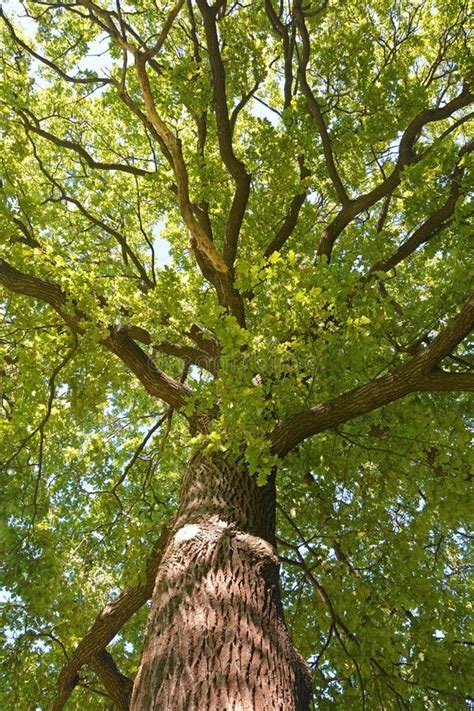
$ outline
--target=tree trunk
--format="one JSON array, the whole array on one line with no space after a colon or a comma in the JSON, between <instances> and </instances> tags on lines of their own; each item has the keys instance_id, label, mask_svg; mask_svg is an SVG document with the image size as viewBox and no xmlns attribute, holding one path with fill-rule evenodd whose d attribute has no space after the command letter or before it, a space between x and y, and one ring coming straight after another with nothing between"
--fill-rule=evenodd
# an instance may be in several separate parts
<instances>
[{"instance_id":1,"label":"tree trunk","mask_svg":"<svg viewBox=\"0 0 474 711\"><path fill-rule=\"evenodd\" d=\"M228 711L305 711L309 708L310 680L305 662L292 646L285 626L279 591L279 571L275 548L275 484L273 479L264 487L259 487L243 468L229 465L222 456L205 457L199 454L190 461L184 480L180 504L157 576L140 667L135 682L131 705L131 711Z\"/></svg>"}]
</instances>

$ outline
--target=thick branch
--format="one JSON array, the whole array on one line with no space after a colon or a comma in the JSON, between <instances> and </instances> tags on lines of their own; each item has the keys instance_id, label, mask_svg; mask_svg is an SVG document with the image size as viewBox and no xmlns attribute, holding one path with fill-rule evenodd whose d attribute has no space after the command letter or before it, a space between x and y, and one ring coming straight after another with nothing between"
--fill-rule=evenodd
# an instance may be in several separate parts
<instances>
[{"instance_id":1,"label":"thick branch","mask_svg":"<svg viewBox=\"0 0 474 711\"><path fill-rule=\"evenodd\" d=\"M430 123L440 121L449 117L456 111L472 103L474 96L466 84L459 95L443 106L433 109L427 109L421 112L412 120L401 138L397 163L391 174L371 191L352 200L348 204L344 205L334 219L326 228L321 237L318 249L318 255L323 255L330 259L335 241L348 224L360 214L375 204L381 199L391 194L400 183L403 170L406 166L414 164L426 156L426 150L420 155L415 155L414 147L422 128Z\"/></svg>"},{"instance_id":2,"label":"thick branch","mask_svg":"<svg viewBox=\"0 0 474 711\"><path fill-rule=\"evenodd\" d=\"M421 378L417 390L420 391L432 392L467 391L467 392L474 391L474 374L470 373L453 372L449 372L441 370L436 370Z\"/></svg>"},{"instance_id":3,"label":"thick branch","mask_svg":"<svg viewBox=\"0 0 474 711\"><path fill-rule=\"evenodd\" d=\"M66 148L74 152L86 161L90 167L96 169L117 171L139 176L153 175L153 172L125 164L119 163L112 163L95 160L81 145L73 141L67 139L63 139L41 128L38 121L35 125L29 121L25 112L21 111L20 113L27 129L46 139L57 146Z\"/></svg>"},{"instance_id":4,"label":"thick branch","mask_svg":"<svg viewBox=\"0 0 474 711\"><path fill-rule=\"evenodd\" d=\"M321 108L307 81L307 67L309 62L311 49L310 40L304 17L302 1L298 0L294 4L295 19L301 38L301 44L299 56L298 73L303 94L305 96L309 111L317 127L321 140L327 171L340 203L344 205L350 201L339 174L336 165L331 142Z\"/></svg>"},{"instance_id":5,"label":"thick branch","mask_svg":"<svg viewBox=\"0 0 474 711\"><path fill-rule=\"evenodd\" d=\"M149 78L146 67L148 61L152 63L151 55L156 52L156 46L142 51L137 47L129 43L119 31L113 20L120 20L116 12L104 10L89 0L80 0L78 3L97 15L92 19L104 30L124 49L130 52L134 56L137 75L145 106L147 120L159 137L159 145L174 171L178 190L179 205L182 216L191 236L191 244L194 251L198 251L204 255L215 273L228 274L228 267L208 236L194 216L189 194L189 181L187 169L182 152L181 141L172 132L157 111ZM158 50L168 33L175 16L182 7L179 2L169 16L162 33L166 31L165 35L158 40ZM135 36L131 29L127 24L126 30ZM125 98L123 88L119 93ZM130 97L126 103L130 105ZM167 22L171 23L167 29Z\"/></svg>"},{"instance_id":6,"label":"thick branch","mask_svg":"<svg viewBox=\"0 0 474 711\"><path fill-rule=\"evenodd\" d=\"M149 79L146 69L146 63L142 55L135 53L136 69L144 100L147 117L164 143L171 158L172 167L174 172L178 189L178 196L181 213L191 236L192 246L206 256L214 271L228 274L228 267L212 242L204 232L201 226L194 216L189 195L189 181L187 169L184 160L180 140L175 137L161 118L157 113Z\"/></svg>"},{"instance_id":7,"label":"thick branch","mask_svg":"<svg viewBox=\"0 0 474 711\"><path fill-rule=\"evenodd\" d=\"M273 6L272 0L265 0L265 11L270 21L270 23L274 31L281 39L283 47L284 63L284 86L283 90L284 98L284 109L288 108L292 102L293 78L293 58L295 43L295 34L294 25L292 25L290 33L286 24L281 21L280 17L276 12Z\"/></svg>"},{"instance_id":8,"label":"thick branch","mask_svg":"<svg viewBox=\"0 0 474 711\"><path fill-rule=\"evenodd\" d=\"M149 357L127 333L126 329L127 328L110 329L110 335L102 342L108 349L119 357L132 371L144 386L148 393L163 400L175 409L179 409L184 403L191 391L188 387L160 370Z\"/></svg>"},{"instance_id":9,"label":"thick branch","mask_svg":"<svg viewBox=\"0 0 474 711\"><path fill-rule=\"evenodd\" d=\"M237 158L234 152L232 138L232 127L229 115L226 92L225 70L221 55L215 19L215 10L208 5L207 0L196 0L203 18L213 82L214 105L218 132L219 149L223 162L235 181L236 188L227 223L224 250L224 258L229 267L233 265L237 251L238 238L248 200L250 188L250 177L247 173L243 162Z\"/></svg>"},{"instance_id":10,"label":"thick branch","mask_svg":"<svg viewBox=\"0 0 474 711\"><path fill-rule=\"evenodd\" d=\"M21 272L9 264L4 260L0 258L0 283L10 291L37 299L45 302L51 305L69 326L74 330L80 332L77 318L67 305L65 296L60 288L56 285L34 276Z\"/></svg>"},{"instance_id":11,"label":"thick branch","mask_svg":"<svg viewBox=\"0 0 474 711\"><path fill-rule=\"evenodd\" d=\"M52 69L63 79L71 83L87 85L95 84L101 86L103 86L109 83L109 79L104 77L71 77L61 69L58 65L47 58L39 54L35 51L16 34L12 24L5 15L1 6L0 9L0 17L6 25L13 40L39 62Z\"/></svg>"},{"instance_id":12,"label":"thick branch","mask_svg":"<svg viewBox=\"0 0 474 711\"><path fill-rule=\"evenodd\" d=\"M152 595L156 574L161 556L167 541L168 531L166 528L155 545L146 565L146 574L145 581L141 584L127 588L116 598L105 606L99 614L90 629L70 656L62 670L58 680L58 691L50 711L60 711L66 703L72 691L79 681L78 672L83 665L90 662L94 663L93 659L102 652L123 626L145 603Z\"/></svg>"},{"instance_id":13,"label":"thick branch","mask_svg":"<svg viewBox=\"0 0 474 711\"><path fill-rule=\"evenodd\" d=\"M145 103L147 117L166 147L174 173L178 190L178 198L181 214L190 234L192 247L198 264L203 274L215 287L220 303L228 309L242 327L246 324L243 305L240 293L234 288L233 277L228 265L211 240L199 221L195 217L189 195L189 181L187 169L182 152L181 142L173 135L156 110L145 62L142 55L136 52L135 57L137 73Z\"/></svg>"},{"instance_id":14,"label":"thick branch","mask_svg":"<svg viewBox=\"0 0 474 711\"><path fill-rule=\"evenodd\" d=\"M216 358L211 356L207 353L197 348L176 342L166 341L161 341L156 347L157 350L163 353L180 358L186 362L195 365L208 371L212 374L216 374Z\"/></svg>"},{"instance_id":15,"label":"thick branch","mask_svg":"<svg viewBox=\"0 0 474 711\"><path fill-rule=\"evenodd\" d=\"M157 368L155 364L128 334L126 328L113 328L109 330L109 336L102 340L102 344L115 354L127 365L143 384L149 394L160 398L174 408L179 409L190 394L189 388ZM62 290L56 285L34 276L21 272L3 260L0 260L0 283L13 292L31 297L50 304L61 316L68 325L79 333L85 331L86 317L68 304L66 296Z\"/></svg>"},{"instance_id":16,"label":"thick branch","mask_svg":"<svg viewBox=\"0 0 474 711\"><path fill-rule=\"evenodd\" d=\"M427 375L440 364L442 360L450 354L469 334L474 325L474 295L471 295L466 302L458 315L447 324L431 342L428 346L417 354L413 360L411 367L416 374Z\"/></svg>"},{"instance_id":17,"label":"thick branch","mask_svg":"<svg viewBox=\"0 0 474 711\"><path fill-rule=\"evenodd\" d=\"M128 711L133 687L133 681L120 672L111 654L105 650L101 650L89 659L88 664L98 676L118 711Z\"/></svg>"},{"instance_id":18,"label":"thick branch","mask_svg":"<svg viewBox=\"0 0 474 711\"><path fill-rule=\"evenodd\" d=\"M398 248L392 255L375 263L370 269L364 279L367 280L377 272L387 272L394 268L417 250L421 245L426 243L434 237L448 225L456 204L459 194L459 190L453 189L445 203L416 229Z\"/></svg>"},{"instance_id":19,"label":"thick branch","mask_svg":"<svg viewBox=\"0 0 474 711\"><path fill-rule=\"evenodd\" d=\"M454 171L451 189L445 203L420 225L399 247L394 254L387 258L376 262L370 269L364 279L367 280L376 272L387 272L395 267L418 249L421 245L426 243L447 226L450 222L454 213L457 201L461 194L461 187L460 183L463 172L462 168L458 165ZM474 140L472 140L459 152L459 160L474 149Z\"/></svg>"},{"instance_id":20,"label":"thick branch","mask_svg":"<svg viewBox=\"0 0 474 711\"><path fill-rule=\"evenodd\" d=\"M306 199L307 192L306 190L295 195L290 204L286 217L270 243L263 254L266 258L270 257L273 252L279 251L291 236L295 229L300 211ZM304 159L300 156L300 177L302 181L311 174L310 170L304 165Z\"/></svg>"},{"instance_id":21,"label":"thick branch","mask_svg":"<svg viewBox=\"0 0 474 711\"><path fill-rule=\"evenodd\" d=\"M164 340L158 343L153 343L150 333L144 328L131 325L127 325L122 327L130 338L136 341L152 346L156 351L179 358L188 364L192 364L209 371L212 375L216 373L216 362L217 358L216 354L210 354L208 350L185 344Z\"/></svg>"},{"instance_id":22,"label":"thick branch","mask_svg":"<svg viewBox=\"0 0 474 711\"><path fill-rule=\"evenodd\" d=\"M289 417L277 426L272 435L272 446L274 453L283 456L305 439L322 431L333 428L363 414L370 412L416 391L439 391L467 389L474 389L474 376L468 374L446 373L437 369L438 364L468 335L474 324L474 297L471 296L460 312L433 340L430 345L421 351L407 364L396 371L382 376L318 405Z\"/></svg>"}]
</instances>

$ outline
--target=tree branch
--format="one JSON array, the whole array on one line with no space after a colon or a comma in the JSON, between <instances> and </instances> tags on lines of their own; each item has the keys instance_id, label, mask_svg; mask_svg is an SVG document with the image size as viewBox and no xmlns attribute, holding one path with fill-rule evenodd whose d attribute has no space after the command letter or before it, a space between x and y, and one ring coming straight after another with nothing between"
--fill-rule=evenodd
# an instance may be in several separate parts
<instances>
[{"instance_id":1,"label":"tree branch","mask_svg":"<svg viewBox=\"0 0 474 711\"><path fill-rule=\"evenodd\" d=\"M96 16L91 15L91 19L112 37L119 46L128 51L134 56L137 76L144 101L147 121L153 128L159 138L159 144L174 173L177 185L180 211L191 238L191 244L193 251L201 254L210 265L214 279L210 281L215 284L220 281L217 277L223 274L228 275L228 266L194 215L189 194L189 177L182 151L181 142L171 131L163 119L157 112L149 77L146 68L147 62L152 63L150 53L154 54L155 48L141 50L126 40L121 34L113 21L120 20L116 12L104 10L89 0L79 0L79 4L88 9L91 13L95 12ZM174 22L174 12L179 12L182 3L178 3L168 19ZM125 26L135 39L139 39L129 26ZM125 93L122 86L118 92L124 100ZM128 96L127 106L134 102Z\"/></svg>"},{"instance_id":2,"label":"tree branch","mask_svg":"<svg viewBox=\"0 0 474 711\"><path fill-rule=\"evenodd\" d=\"M417 389L418 391L437 392L462 391L474 391L474 374L461 372L448 372L440 369L434 371L420 379Z\"/></svg>"},{"instance_id":3,"label":"tree branch","mask_svg":"<svg viewBox=\"0 0 474 711\"><path fill-rule=\"evenodd\" d=\"M194 347L179 343L168 341L162 341L156 345L156 350L169 355L177 357L183 360L187 363L195 365L206 370L215 376L216 372L216 358L211 356L206 352Z\"/></svg>"},{"instance_id":4,"label":"tree branch","mask_svg":"<svg viewBox=\"0 0 474 711\"><path fill-rule=\"evenodd\" d=\"M133 681L119 671L111 654L103 648L88 660L88 664L98 676L118 711L128 711L133 687Z\"/></svg>"},{"instance_id":5,"label":"tree branch","mask_svg":"<svg viewBox=\"0 0 474 711\"><path fill-rule=\"evenodd\" d=\"M2 259L0 259L0 283L10 291L37 299L45 302L51 305L54 309L73 330L81 332L78 322L77 316L73 314L67 305L65 296L60 288L56 285L34 276L21 272Z\"/></svg>"},{"instance_id":6,"label":"tree branch","mask_svg":"<svg viewBox=\"0 0 474 711\"><path fill-rule=\"evenodd\" d=\"M192 238L192 247L203 253L215 272L228 273L228 267L214 245L195 218L193 213L189 195L189 181L187 169L184 160L180 140L174 136L157 112L143 55L135 52L136 69L144 100L148 119L160 136L168 151L175 176L178 189L178 196L181 213Z\"/></svg>"},{"instance_id":7,"label":"tree branch","mask_svg":"<svg viewBox=\"0 0 474 711\"><path fill-rule=\"evenodd\" d=\"M39 54L35 51L15 33L14 27L4 13L2 7L0 7L0 17L6 25L11 36L15 43L20 46L39 62L52 69L63 79L71 83L87 85L94 84L101 86L108 84L110 80L104 77L71 77L66 73L55 63Z\"/></svg>"},{"instance_id":8,"label":"tree branch","mask_svg":"<svg viewBox=\"0 0 474 711\"><path fill-rule=\"evenodd\" d=\"M404 168L417 162L426 156L426 150L420 155L414 155L414 147L422 128L429 124L448 118L456 111L472 103L474 96L466 83L459 95L443 106L432 109L426 109L418 114L410 123L400 140L397 164L391 174L371 191L352 200L348 204L344 205L334 219L325 229L320 240L317 252L319 256L326 256L329 261L335 241L348 224L362 212L368 209L381 199L392 193L395 188L400 184L402 173Z\"/></svg>"},{"instance_id":9,"label":"tree branch","mask_svg":"<svg viewBox=\"0 0 474 711\"><path fill-rule=\"evenodd\" d=\"M145 51L144 55L145 61L147 61L156 55L162 47L168 35L175 20L184 4L184 0L179 0L175 6L169 13L163 25L163 27L157 40L151 48Z\"/></svg>"},{"instance_id":10,"label":"tree branch","mask_svg":"<svg viewBox=\"0 0 474 711\"><path fill-rule=\"evenodd\" d=\"M31 123L27 117L26 112L19 110L18 112L22 119L27 130L33 132L59 147L63 147L74 152L86 161L89 166L94 169L109 170L127 173L138 176L155 175L150 171L120 163L113 163L97 161L79 144L73 141L67 139L63 139L41 128L38 121L35 116L36 124Z\"/></svg>"},{"instance_id":11,"label":"tree branch","mask_svg":"<svg viewBox=\"0 0 474 711\"><path fill-rule=\"evenodd\" d=\"M208 5L207 0L197 0L197 4L201 12L203 18L213 82L213 91L215 115L218 129L217 133L220 153L223 161L234 180L236 188L229 214L226 229L224 248L224 260L231 268L235 260L239 235L247 204L250 190L250 176L247 172L244 164L234 153L232 138L232 125L229 116L226 91L225 71L220 50L215 19L215 11Z\"/></svg>"},{"instance_id":12,"label":"tree branch","mask_svg":"<svg viewBox=\"0 0 474 711\"><path fill-rule=\"evenodd\" d=\"M469 333L474 325L474 296L471 296L459 313L433 340L429 345L398 370L379 377L325 402L291 416L279 424L272 433L272 449L275 454L283 456L293 449L303 440L320 432L337 426L363 414L370 412L416 391L474 390L474 375L439 371L437 366Z\"/></svg>"},{"instance_id":13,"label":"tree branch","mask_svg":"<svg viewBox=\"0 0 474 711\"><path fill-rule=\"evenodd\" d=\"M430 343L427 347L420 351L414 358L410 366L416 375L420 374L426 376L441 363L470 332L474 325L474 295L471 294L465 303L459 314L446 325Z\"/></svg>"},{"instance_id":14,"label":"tree branch","mask_svg":"<svg viewBox=\"0 0 474 711\"><path fill-rule=\"evenodd\" d=\"M280 20L281 16L276 13L271 0L265 0L264 5L267 16L274 31L281 39L283 47L284 63L284 86L283 90L284 100L284 109L288 108L291 104L293 93L293 57L295 45L295 31L293 23L290 34L288 27Z\"/></svg>"},{"instance_id":15,"label":"tree branch","mask_svg":"<svg viewBox=\"0 0 474 711\"><path fill-rule=\"evenodd\" d=\"M279 251L291 236L295 229L300 211L306 199L307 192L306 189L304 191L295 195L291 202L286 216L282 224L276 233L273 239L265 250L264 257L269 258L274 251ZM300 179L303 180L311 175L311 171L305 166L303 157L299 157L300 169Z\"/></svg>"},{"instance_id":16,"label":"tree branch","mask_svg":"<svg viewBox=\"0 0 474 711\"><path fill-rule=\"evenodd\" d=\"M175 409L180 409L191 392L189 388L160 370L148 356L128 334L126 327L110 327L108 336L101 341L103 345L120 358L132 371L142 383L149 394L163 400ZM21 272L0 258L0 283L11 291L22 295L29 296L49 304L57 311L68 325L76 332L80 333L84 332L87 317L82 313L68 305L66 296L59 286L32 275Z\"/></svg>"},{"instance_id":17,"label":"tree branch","mask_svg":"<svg viewBox=\"0 0 474 711\"><path fill-rule=\"evenodd\" d=\"M142 288L146 289L150 289L154 288L153 280L149 277L142 263L128 243L126 237L120 231L109 225L89 212L80 201L68 194L61 183L46 169L43 162L38 154L36 145L29 134L29 128L25 126L27 134L30 140L35 158L41 171L46 178L60 193L61 199L75 205L84 217L86 217L90 222L114 237L117 242L120 246L124 255L128 256L134 265L141 278Z\"/></svg>"},{"instance_id":18,"label":"tree branch","mask_svg":"<svg viewBox=\"0 0 474 711\"><path fill-rule=\"evenodd\" d=\"M204 276L214 285L220 302L236 319L241 326L245 327L245 317L243 304L241 296L234 286L232 273L226 261L219 252L199 221L195 217L189 195L189 181L187 169L183 156L181 142L172 133L156 111L149 78L146 69L146 64L141 54L137 52L135 56L136 69L145 104L147 119L153 126L166 148L177 183L179 207L185 224L189 231L191 244L197 262Z\"/></svg>"},{"instance_id":19,"label":"tree branch","mask_svg":"<svg viewBox=\"0 0 474 711\"><path fill-rule=\"evenodd\" d=\"M79 0L78 4L90 12L88 19L110 35L119 46L134 56L136 70L145 106L145 114L126 93L122 83L112 78L109 80L116 88L121 99L140 119L157 141L163 154L173 170L176 182L179 208L185 224L189 232L191 245L199 267L204 276L215 287L219 301L236 319L241 326L245 326L244 306L241 296L234 285L234 277L226 261L215 246L203 220L196 218L197 207L191 203L189 192L189 177L184 158L180 139L176 137L158 113L153 97L152 89L146 67L147 63L160 73L159 68L151 55L160 49L160 42L164 42L174 20L182 5L179 1L167 18L161 35L154 47L148 48L132 28L127 23L120 22L121 18L116 12L103 9L90 0ZM123 246L138 269L136 255L130 253L129 246L121 234L102 223L102 227L117 238L121 237ZM91 160L98 164L87 152L83 153L80 147L69 141L60 144L64 147L77 151L85 161L92 165ZM136 41L136 45L129 42L120 30L118 25ZM231 215L235 216L238 205L234 199ZM72 11L70 5L58 3L53 7L63 7ZM153 284L146 277L145 282L148 286ZM105 163L98 166L104 168L111 167ZM78 205L83 213L85 208ZM75 199L68 196L70 202ZM43 134L43 138L51 138Z\"/></svg>"},{"instance_id":20,"label":"tree branch","mask_svg":"<svg viewBox=\"0 0 474 711\"><path fill-rule=\"evenodd\" d=\"M300 35L302 43L299 55L298 72L303 93L306 99L309 111L316 124L321 139L327 171L336 193L339 200L342 205L347 205L350 201L337 169L330 138L320 106L308 83L306 72L310 57L310 53L311 47L309 34L305 23L302 0L297 0L294 4L295 19Z\"/></svg>"},{"instance_id":21,"label":"tree branch","mask_svg":"<svg viewBox=\"0 0 474 711\"><path fill-rule=\"evenodd\" d=\"M474 140L472 140L464 146L459 153L458 164L454 170L451 188L449 195L444 204L420 225L412 234L412 235L401 244L394 254L387 258L379 261L374 264L363 279L366 281L377 272L386 272L392 269L399 264L414 252L422 245L426 243L442 230L449 224L454 213L457 202L461 194L461 187L460 182L464 170L459 166L459 162L464 155L468 154L474 150Z\"/></svg>"},{"instance_id":22,"label":"tree branch","mask_svg":"<svg viewBox=\"0 0 474 711\"><path fill-rule=\"evenodd\" d=\"M106 605L99 614L90 629L67 660L59 676L57 687L57 693L50 711L62 711L71 693L79 681L78 672L84 664L94 664L93 658L98 654L100 665L102 652L123 626L143 605L152 595L157 569L168 538L168 528L165 528L153 549L151 554L146 563L146 577L143 583L127 588L111 602Z\"/></svg>"},{"instance_id":23,"label":"tree branch","mask_svg":"<svg viewBox=\"0 0 474 711\"><path fill-rule=\"evenodd\" d=\"M126 328L119 327L110 329L110 335L102 341L105 346L122 360L132 371L144 386L148 393L165 401L174 409L180 409L191 393L190 388L159 369L151 359L126 332Z\"/></svg>"}]
</instances>

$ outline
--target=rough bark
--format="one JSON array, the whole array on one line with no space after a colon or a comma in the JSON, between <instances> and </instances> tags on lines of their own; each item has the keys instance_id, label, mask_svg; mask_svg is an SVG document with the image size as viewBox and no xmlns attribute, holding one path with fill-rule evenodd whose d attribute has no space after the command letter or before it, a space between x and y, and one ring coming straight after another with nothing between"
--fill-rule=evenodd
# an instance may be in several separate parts
<instances>
[{"instance_id":1,"label":"rough bark","mask_svg":"<svg viewBox=\"0 0 474 711\"><path fill-rule=\"evenodd\" d=\"M202 711L210 709L256 711L267 709L287 711L303 711L309 708L310 678L304 661L293 648L285 626L278 585L279 573L275 549L275 489L273 480L261 489L242 467L228 465L222 456L204 457L200 454L191 461L185 476L181 503L157 575L140 668L135 682L131 705L131 711Z\"/></svg>"}]
</instances>

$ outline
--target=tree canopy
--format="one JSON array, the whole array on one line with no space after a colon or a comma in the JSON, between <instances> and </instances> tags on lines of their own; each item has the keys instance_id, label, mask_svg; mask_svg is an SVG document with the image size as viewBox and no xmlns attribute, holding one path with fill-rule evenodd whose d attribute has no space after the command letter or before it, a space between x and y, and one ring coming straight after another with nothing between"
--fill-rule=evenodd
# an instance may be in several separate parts
<instances>
[{"instance_id":1,"label":"tree canopy","mask_svg":"<svg viewBox=\"0 0 474 711\"><path fill-rule=\"evenodd\" d=\"M473 700L472 634L469 630L469 394L474 384L468 338L474 316L474 300L469 296L472 199L472 64L468 2L433 0L294 2L161 2L41 1L6 4L1 18L0 153L0 415L3 662L1 708L59 709L58 689L76 685L66 708L110 709L106 673L136 676L160 534L175 511L185 464L197 447L243 458L260 486L277 471L277 535L285 616L293 641L312 669L317 709L466 709ZM118 613L112 602L129 594Z\"/></svg>"}]
</instances>

